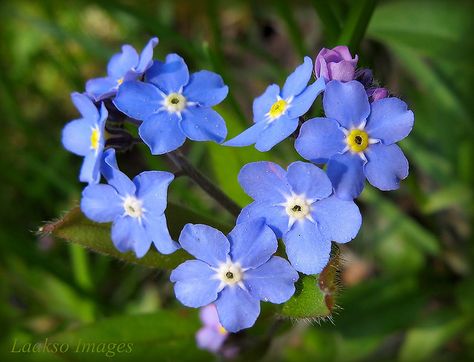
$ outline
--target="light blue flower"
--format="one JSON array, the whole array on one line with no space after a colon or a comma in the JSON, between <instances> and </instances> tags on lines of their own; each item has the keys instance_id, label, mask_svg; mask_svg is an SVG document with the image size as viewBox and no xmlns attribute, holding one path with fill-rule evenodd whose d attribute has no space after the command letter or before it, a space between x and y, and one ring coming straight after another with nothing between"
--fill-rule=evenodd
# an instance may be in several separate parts
<instances>
[{"instance_id":1,"label":"light blue flower","mask_svg":"<svg viewBox=\"0 0 474 362\"><path fill-rule=\"evenodd\" d=\"M122 45L122 52L112 56L107 67L107 77L97 78L89 80L86 84L86 93L96 101L105 99L114 96L122 83L131 80L136 80L152 65L153 49L158 43L158 38L155 37L150 39L140 55L137 52L131 45Z\"/></svg>"},{"instance_id":2,"label":"light blue flower","mask_svg":"<svg viewBox=\"0 0 474 362\"><path fill-rule=\"evenodd\" d=\"M149 171L143 172L131 180L122 172L118 168L115 157L115 150L110 149L105 152L102 167L102 172L109 184L87 185L82 194L81 209L88 218L96 222L112 222L111 237L114 244L119 251L124 252L133 250L137 257L143 257L149 249L152 243L162 254L170 254L179 248L178 244L172 240L168 230L164 213L167 202L167 188L175 176L169 172L157 171Z\"/></svg>"},{"instance_id":3,"label":"light blue flower","mask_svg":"<svg viewBox=\"0 0 474 362\"><path fill-rule=\"evenodd\" d=\"M356 237L361 225L361 215L357 206L354 202L341 200L332 194L333 190L330 181L323 170L312 164L298 161L289 165L287 172L277 164L270 162L256 162L245 165L241 170L238 177L239 183L247 194L252 197L255 201L243 209L236 223L246 222L263 217L278 237L282 237L288 258L295 269L306 274L319 274L329 261L332 240L341 243L345 243Z\"/></svg>"},{"instance_id":4,"label":"light blue flower","mask_svg":"<svg viewBox=\"0 0 474 362\"><path fill-rule=\"evenodd\" d=\"M318 79L317 81L308 86L313 70L313 65L310 57L304 57L304 63L297 67L295 71L288 77L281 91L278 85L274 84L269 86L262 95L255 99L253 105L254 125L249 128L234 138L224 143L227 146L247 146L255 143L255 147L260 151L264 152L269 150L289 136L297 129L300 116L304 115L309 109L317 97L325 89L325 82L323 78Z\"/></svg>"},{"instance_id":5,"label":"light blue flower","mask_svg":"<svg viewBox=\"0 0 474 362\"><path fill-rule=\"evenodd\" d=\"M125 82L120 88L114 102L117 108L130 117L144 121L139 129L139 135L151 150L152 154L163 154L179 148L185 141L187 137L195 141L212 141L220 143L224 140L227 134L226 124L222 117L211 108L224 100L228 92L228 88L218 74L204 70L189 75L188 67L180 56L171 54L166 57L166 62L155 61L150 69L145 74L145 83L136 81Z\"/></svg>"},{"instance_id":6,"label":"light blue flower","mask_svg":"<svg viewBox=\"0 0 474 362\"><path fill-rule=\"evenodd\" d=\"M182 231L179 241L184 250L194 256L198 260L188 260L176 268L171 274L170 280L175 283L175 293L178 300L186 306L197 308L212 303L216 305L220 322L227 331L236 332L242 329L251 327L255 322L260 312L260 300L276 303L286 302L295 292L294 282L298 279L298 274L285 259L273 255L277 249L277 242L274 232L264 224L263 218L250 222L236 225L227 237L219 231L209 226L187 224Z\"/></svg>"},{"instance_id":7,"label":"light blue flower","mask_svg":"<svg viewBox=\"0 0 474 362\"><path fill-rule=\"evenodd\" d=\"M395 143L406 137L412 131L414 120L413 112L407 109L407 105L398 98L390 97L377 100L370 104L365 90L362 84L356 81L344 83L337 81L332 81L327 84L323 100L324 111L327 118L316 118L309 120L302 125L299 135L295 143L295 148L302 157L316 163L328 163L327 172L339 198L350 200L355 198L362 192L366 178L374 186L382 190L393 190L398 188L400 181L408 176L408 162L401 149Z\"/></svg>"},{"instance_id":8,"label":"light blue flower","mask_svg":"<svg viewBox=\"0 0 474 362\"><path fill-rule=\"evenodd\" d=\"M69 151L84 158L79 178L81 182L96 183L100 182L100 167L105 141L104 129L108 114L107 110L102 103L99 111L93 102L85 95L78 93L72 93L71 98L75 106L80 113L82 118L69 122L64 128L62 132L62 142L64 147Z\"/></svg>"}]
</instances>

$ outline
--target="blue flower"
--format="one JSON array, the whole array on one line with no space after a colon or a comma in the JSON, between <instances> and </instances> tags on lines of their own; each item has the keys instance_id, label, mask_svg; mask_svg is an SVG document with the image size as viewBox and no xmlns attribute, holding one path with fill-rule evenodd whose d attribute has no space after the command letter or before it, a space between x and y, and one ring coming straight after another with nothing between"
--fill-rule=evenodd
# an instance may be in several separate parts
<instances>
[{"instance_id":1,"label":"blue flower","mask_svg":"<svg viewBox=\"0 0 474 362\"><path fill-rule=\"evenodd\" d=\"M325 82L323 78L319 79L311 85L307 85L311 77L313 68L312 62L309 57L304 57L304 63L297 67L295 71L288 77L281 91L278 85L274 84L269 86L262 95L255 99L253 105L254 125L249 128L234 138L224 143L227 146L246 146L255 143L255 147L260 151L264 152L269 150L289 136L298 128L299 117L306 113L314 102L316 98L325 88Z\"/></svg>"},{"instance_id":2,"label":"blue flower","mask_svg":"<svg viewBox=\"0 0 474 362\"><path fill-rule=\"evenodd\" d=\"M155 37L150 39L139 56L137 52L131 45L122 45L122 52L112 56L107 67L107 77L97 78L89 80L86 84L86 93L96 101L105 99L114 96L123 82L138 79L152 65L153 49L158 43L158 38Z\"/></svg>"},{"instance_id":3,"label":"blue flower","mask_svg":"<svg viewBox=\"0 0 474 362\"><path fill-rule=\"evenodd\" d=\"M227 331L236 332L242 329L251 327L255 322L260 312L260 300L276 303L286 302L295 292L294 282L298 279L298 274L285 259L273 255L277 249L277 241L273 232L264 223L263 219L245 223L239 224L231 231L227 237L219 231L209 226L187 224L182 231L179 241L184 250L194 256L198 260L188 260L176 268L171 274L171 281L175 283L175 293L178 300L186 306L197 308L212 303L216 305L220 322Z\"/></svg>"},{"instance_id":4,"label":"blue flower","mask_svg":"<svg viewBox=\"0 0 474 362\"><path fill-rule=\"evenodd\" d=\"M248 195L252 197L255 201L243 209L238 218L237 223L245 222L263 217L267 225L271 227L277 236L282 238L286 248L286 253L289 260L296 270L306 274L316 274L322 271L329 260L331 245L331 240L341 243L345 243L356 237L361 225L361 215L357 206L353 201L344 201L334 196L331 183L324 171L312 164L298 161L289 165L287 172L277 164L270 162L256 162L245 165L240 172L238 178L240 184Z\"/></svg>"},{"instance_id":5,"label":"blue flower","mask_svg":"<svg viewBox=\"0 0 474 362\"><path fill-rule=\"evenodd\" d=\"M211 108L224 100L228 92L228 88L218 74L204 70L189 75L187 66L182 58L174 53L167 56L165 63L156 60L145 75L146 83L134 81L126 82L121 86L114 102L117 108L130 117L144 121L139 129L139 135L150 148L153 154L163 154L179 148L185 141L186 137L196 141L214 141L219 143L223 141L227 134L226 124L221 116Z\"/></svg>"},{"instance_id":6,"label":"blue flower","mask_svg":"<svg viewBox=\"0 0 474 362\"><path fill-rule=\"evenodd\" d=\"M413 112L407 109L407 105L399 99L392 97L378 100L370 104L365 90L362 84L356 81L345 83L337 81L331 81L327 85L323 101L324 110L327 118L316 118L309 120L302 125L299 135L295 143L295 148L301 156L315 163L328 163L327 172L339 198L349 200L355 198L361 193L364 187L365 177L374 186L382 190L393 190L399 188L399 181L407 177L408 173L408 162L401 150L395 143L403 139L411 132L414 121Z\"/></svg>"},{"instance_id":7,"label":"blue flower","mask_svg":"<svg viewBox=\"0 0 474 362\"><path fill-rule=\"evenodd\" d=\"M102 103L99 111L93 102L85 95L78 93L72 93L71 98L75 106L81 114L82 118L69 122L64 128L62 132L62 142L64 147L69 151L77 155L85 157L84 159L79 178L81 182L96 183L100 182L100 167L102 155L105 143L104 129L108 114L107 110Z\"/></svg>"},{"instance_id":8,"label":"blue flower","mask_svg":"<svg viewBox=\"0 0 474 362\"><path fill-rule=\"evenodd\" d=\"M109 184L87 185L82 194L81 209L88 218L96 222L113 222L111 233L112 240L117 249L122 252L133 250L137 257L143 257L149 249L152 242L159 251L164 254L170 254L179 248L178 244L172 240L168 230L164 212L167 201L167 188L175 176L171 173L160 171L152 171L142 172L132 180L119 170L115 158L115 150L110 149L105 152L102 167L102 172Z\"/></svg>"}]
</instances>

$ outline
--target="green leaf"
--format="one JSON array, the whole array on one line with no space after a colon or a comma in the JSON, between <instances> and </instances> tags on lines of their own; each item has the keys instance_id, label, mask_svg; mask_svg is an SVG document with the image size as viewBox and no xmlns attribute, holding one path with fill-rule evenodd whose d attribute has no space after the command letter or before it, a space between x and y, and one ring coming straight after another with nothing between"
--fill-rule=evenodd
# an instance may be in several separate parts
<instances>
[{"instance_id":1,"label":"green leaf","mask_svg":"<svg viewBox=\"0 0 474 362\"><path fill-rule=\"evenodd\" d=\"M360 43L363 38L375 7L377 0L352 0L348 16L342 28L342 32L338 40L339 45L348 45L352 51L356 51L358 48Z\"/></svg>"},{"instance_id":2,"label":"green leaf","mask_svg":"<svg viewBox=\"0 0 474 362\"><path fill-rule=\"evenodd\" d=\"M319 275L300 275L300 279L296 282L296 291L293 297L283 305L282 312L283 316L299 319L303 319L307 318L311 319L329 317L334 306L334 295L337 289L336 276L339 264L339 255L337 252Z\"/></svg>"},{"instance_id":3,"label":"green leaf","mask_svg":"<svg viewBox=\"0 0 474 362\"><path fill-rule=\"evenodd\" d=\"M186 312L162 311L151 314L122 316L103 320L83 327L48 338L49 343L60 343L69 345L69 352L56 354L65 360L70 361L102 361L113 357L114 361L146 360L167 361L208 361L211 357L208 353L197 349L194 336L200 325L196 312ZM118 353L118 346L122 343L122 351ZM112 351L106 356L108 350Z\"/></svg>"},{"instance_id":4,"label":"green leaf","mask_svg":"<svg viewBox=\"0 0 474 362\"><path fill-rule=\"evenodd\" d=\"M93 222L85 217L77 206L57 221L49 223L38 230L42 234L49 234L79 245L98 253L108 255L127 262L155 268L168 269L172 269L191 257L184 250L180 249L172 254L164 255L151 248L147 254L142 258L137 258L132 252L122 253L115 248L110 237L110 224ZM215 221L201 216L188 209L169 203L166 212L168 220L168 224L172 237L176 240L183 226L187 223L203 223L215 227L224 232L229 231L229 226L221 224Z\"/></svg>"},{"instance_id":5,"label":"green leaf","mask_svg":"<svg viewBox=\"0 0 474 362\"><path fill-rule=\"evenodd\" d=\"M412 362L419 361L423 361L427 360L434 355L439 348L462 331L470 322L470 319L463 315L453 312L448 312L444 310L431 315L415 327L408 331L403 345L400 351L399 360Z\"/></svg>"}]
</instances>

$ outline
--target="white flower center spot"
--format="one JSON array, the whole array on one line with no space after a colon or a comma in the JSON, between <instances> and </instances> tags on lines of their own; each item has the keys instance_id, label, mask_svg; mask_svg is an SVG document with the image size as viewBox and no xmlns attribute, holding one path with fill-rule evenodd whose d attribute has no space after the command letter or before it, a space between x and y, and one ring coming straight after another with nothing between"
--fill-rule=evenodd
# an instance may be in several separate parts
<instances>
[{"instance_id":1,"label":"white flower center spot","mask_svg":"<svg viewBox=\"0 0 474 362\"><path fill-rule=\"evenodd\" d=\"M134 218L141 218L143 214L143 212L142 201L132 196L127 196L129 197L126 197L123 203L123 207L126 215L127 215Z\"/></svg>"}]
</instances>

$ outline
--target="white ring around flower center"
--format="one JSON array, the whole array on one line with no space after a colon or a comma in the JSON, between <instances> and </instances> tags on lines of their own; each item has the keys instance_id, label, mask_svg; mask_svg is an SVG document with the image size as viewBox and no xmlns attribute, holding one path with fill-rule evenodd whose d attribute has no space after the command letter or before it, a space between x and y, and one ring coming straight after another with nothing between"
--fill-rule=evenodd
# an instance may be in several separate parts
<instances>
[{"instance_id":1,"label":"white ring around flower center","mask_svg":"<svg viewBox=\"0 0 474 362\"><path fill-rule=\"evenodd\" d=\"M126 215L127 215L134 218L141 218L143 215L144 210L142 206L142 201L133 196L128 196L124 199L123 203L123 207Z\"/></svg>"},{"instance_id":2,"label":"white ring around flower center","mask_svg":"<svg viewBox=\"0 0 474 362\"><path fill-rule=\"evenodd\" d=\"M298 220L310 217L310 213L312 209L311 205L313 201L305 198L306 197L295 195L291 195L284 204L286 212L290 218L294 218L294 219Z\"/></svg>"},{"instance_id":3,"label":"white ring around flower center","mask_svg":"<svg viewBox=\"0 0 474 362\"><path fill-rule=\"evenodd\" d=\"M244 276L244 272L239 263L234 263L229 260L225 263L221 264L217 270L216 269L218 279L225 285L233 285L241 282Z\"/></svg>"},{"instance_id":4,"label":"white ring around flower center","mask_svg":"<svg viewBox=\"0 0 474 362\"><path fill-rule=\"evenodd\" d=\"M173 113L178 113L185 109L187 105L187 101L185 97L180 93L170 93L169 95L165 97L164 101L164 105L168 112Z\"/></svg>"}]
</instances>

